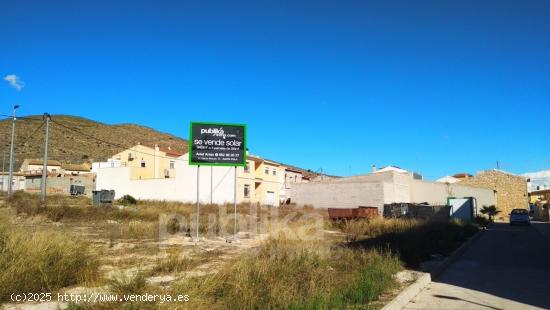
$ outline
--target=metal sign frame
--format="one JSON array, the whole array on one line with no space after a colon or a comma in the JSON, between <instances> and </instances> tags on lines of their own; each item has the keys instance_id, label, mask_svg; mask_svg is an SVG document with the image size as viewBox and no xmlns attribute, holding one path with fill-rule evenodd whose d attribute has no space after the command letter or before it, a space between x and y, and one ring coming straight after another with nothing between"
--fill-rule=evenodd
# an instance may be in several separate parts
<instances>
[{"instance_id":1,"label":"metal sign frame","mask_svg":"<svg viewBox=\"0 0 550 310\"><path fill-rule=\"evenodd\" d=\"M202 166L232 166L236 167L240 166L244 167L247 165L246 156L247 142L246 144L247 136L247 129L245 124L225 123L200 122L199 122L191 122L190 125L189 137L190 137L188 146L189 160L189 165ZM224 126L238 126L243 128L243 137L242 158L242 162L236 163L217 163L199 162L195 162L192 160L193 144L194 137L193 136L193 125L199 125Z\"/></svg>"}]
</instances>

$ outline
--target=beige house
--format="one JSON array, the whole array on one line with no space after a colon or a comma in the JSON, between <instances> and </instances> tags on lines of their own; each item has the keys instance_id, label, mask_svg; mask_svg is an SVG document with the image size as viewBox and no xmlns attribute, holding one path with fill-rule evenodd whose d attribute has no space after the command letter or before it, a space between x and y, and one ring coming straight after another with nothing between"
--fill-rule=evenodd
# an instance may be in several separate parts
<instances>
[{"instance_id":1,"label":"beige house","mask_svg":"<svg viewBox=\"0 0 550 310\"><path fill-rule=\"evenodd\" d=\"M29 173L37 173L42 171L43 167L43 160L41 159L25 159L22 164L20 168L20 172ZM55 160L48 160L47 163L47 168L48 172L57 173L63 172L62 171L62 165L59 161Z\"/></svg>"},{"instance_id":2,"label":"beige house","mask_svg":"<svg viewBox=\"0 0 550 310\"><path fill-rule=\"evenodd\" d=\"M82 174L91 173L91 168L88 164L84 163L82 164L62 164L61 167L63 171L65 174L76 175Z\"/></svg>"},{"instance_id":3,"label":"beige house","mask_svg":"<svg viewBox=\"0 0 550 310\"><path fill-rule=\"evenodd\" d=\"M250 203L275 206L291 202L291 194L292 184L309 182L310 178L313 174L295 167L290 167L274 161L255 156L248 155L247 158L247 167L237 167L237 201L244 203Z\"/></svg>"},{"instance_id":4,"label":"beige house","mask_svg":"<svg viewBox=\"0 0 550 310\"><path fill-rule=\"evenodd\" d=\"M122 167L131 167L131 179L150 179L171 178L175 178L175 167L177 163L177 158L184 154L175 151L168 147L166 148L156 145L152 147L139 144L131 148L114 155L109 160L119 161Z\"/></svg>"}]
</instances>

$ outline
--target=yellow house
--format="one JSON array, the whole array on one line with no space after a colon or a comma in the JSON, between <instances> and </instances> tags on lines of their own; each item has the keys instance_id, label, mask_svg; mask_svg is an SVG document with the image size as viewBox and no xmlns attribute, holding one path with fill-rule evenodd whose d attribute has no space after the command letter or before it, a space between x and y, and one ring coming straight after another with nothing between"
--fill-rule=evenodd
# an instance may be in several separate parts
<instances>
[{"instance_id":1,"label":"yellow house","mask_svg":"<svg viewBox=\"0 0 550 310\"><path fill-rule=\"evenodd\" d=\"M247 167L237 167L237 201L248 203L257 203L255 187L255 161L248 157L247 158Z\"/></svg>"},{"instance_id":2,"label":"yellow house","mask_svg":"<svg viewBox=\"0 0 550 310\"><path fill-rule=\"evenodd\" d=\"M550 189L544 189L546 190L541 190L533 191L529 194L530 200L530 204L539 204L543 205L550 204Z\"/></svg>"},{"instance_id":3,"label":"yellow house","mask_svg":"<svg viewBox=\"0 0 550 310\"><path fill-rule=\"evenodd\" d=\"M290 202L291 183L301 183L308 182L314 174L298 168L286 165L256 156L249 156L247 158L247 166L237 168L237 200L241 202L256 203L263 205L267 205L276 206Z\"/></svg>"},{"instance_id":4,"label":"yellow house","mask_svg":"<svg viewBox=\"0 0 550 310\"><path fill-rule=\"evenodd\" d=\"M241 178L241 182L248 182L248 187L254 195L250 197L255 202L264 205L278 206L281 201L281 192L284 191L284 177L285 168L278 163L254 156L249 156L247 162L254 162L249 164L246 169L243 169L243 175L247 174L247 181L243 178ZM243 195L245 191L244 184L243 185ZM252 176L254 177L252 185Z\"/></svg>"},{"instance_id":5,"label":"yellow house","mask_svg":"<svg viewBox=\"0 0 550 310\"><path fill-rule=\"evenodd\" d=\"M184 154L172 150L170 147L166 148L155 145L154 147L138 144L138 145L114 155L111 159L119 161L121 166L126 167L131 167L130 179L142 179L165 178L175 178L175 171L176 159Z\"/></svg>"}]
</instances>

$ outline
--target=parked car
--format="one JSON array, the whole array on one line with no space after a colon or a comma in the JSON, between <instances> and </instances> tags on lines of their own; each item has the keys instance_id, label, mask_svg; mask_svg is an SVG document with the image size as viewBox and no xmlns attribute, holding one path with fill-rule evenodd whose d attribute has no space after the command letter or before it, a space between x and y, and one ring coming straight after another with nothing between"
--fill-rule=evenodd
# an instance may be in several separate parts
<instances>
[{"instance_id":1,"label":"parked car","mask_svg":"<svg viewBox=\"0 0 550 310\"><path fill-rule=\"evenodd\" d=\"M510 214L510 225L530 225L530 219L528 210L524 209L513 209Z\"/></svg>"}]
</instances>

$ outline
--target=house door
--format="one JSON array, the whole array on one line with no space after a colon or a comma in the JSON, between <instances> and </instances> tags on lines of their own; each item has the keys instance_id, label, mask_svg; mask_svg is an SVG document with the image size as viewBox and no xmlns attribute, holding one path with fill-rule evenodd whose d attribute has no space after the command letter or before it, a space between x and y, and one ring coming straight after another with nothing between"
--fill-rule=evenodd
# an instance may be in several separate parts
<instances>
[{"instance_id":1,"label":"house door","mask_svg":"<svg viewBox=\"0 0 550 310\"><path fill-rule=\"evenodd\" d=\"M275 193L270 191L267 191L266 198L266 205L273 206L275 205Z\"/></svg>"}]
</instances>

